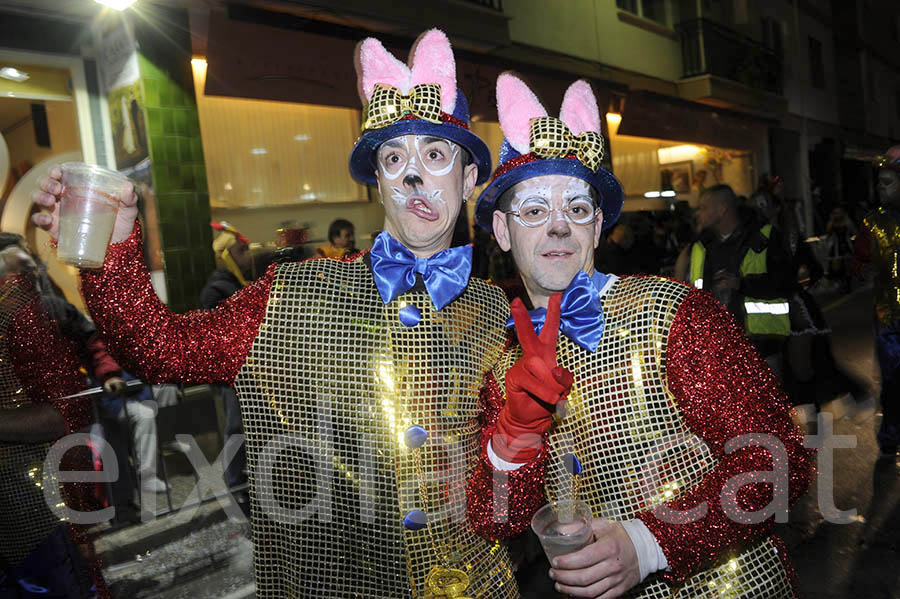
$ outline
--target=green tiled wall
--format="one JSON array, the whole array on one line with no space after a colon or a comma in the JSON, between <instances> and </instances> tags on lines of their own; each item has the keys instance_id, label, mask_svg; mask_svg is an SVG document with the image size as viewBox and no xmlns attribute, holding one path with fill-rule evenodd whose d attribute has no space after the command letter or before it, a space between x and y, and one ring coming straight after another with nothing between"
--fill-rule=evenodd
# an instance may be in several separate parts
<instances>
[{"instance_id":1,"label":"green tiled wall","mask_svg":"<svg viewBox=\"0 0 900 599\"><path fill-rule=\"evenodd\" d=\"M174 311L181 312L198 307L199 294L215 265L211 249L210 213L206 174L201 142L199 123L193 88L189 79L190 53L146 57L142 49L139 59L154 190L156 195L169 305Z\"/></svg>"}]
</instances>

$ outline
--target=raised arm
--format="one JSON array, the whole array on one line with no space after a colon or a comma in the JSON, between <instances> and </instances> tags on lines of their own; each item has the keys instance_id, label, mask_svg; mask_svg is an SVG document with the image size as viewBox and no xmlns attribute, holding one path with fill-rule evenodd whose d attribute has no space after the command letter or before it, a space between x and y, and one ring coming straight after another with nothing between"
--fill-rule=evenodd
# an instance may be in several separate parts
<instances>
[{"instance_id":1,"label":"raised arm","mask_svg":"<svg viewBox=\"0 0 900 599\"><path fill-rule=\"evenodd\" d=\"M82 293L92 317L110 352L125 369L149 383L232 383L255 338L264 315L274 271L274 266L260 279L238 292L214 310L198 310L182 314L173 314L158 298L152 288L149 273L143 261L140 228L136 226L130 237L124 241L110 246L103 269L82 271Z\"/></svg>"},{"instance_id":2,"label":"raised arm","mask_svg":"<svg viewBox=\"0 0 900 599\"><path fill-rule=\"evenodd\" d=\"M804 448L802 434L790 419L788 400L772 373L752 347L735 321L711 295L693 289L678 309L670 331L666 360L668 387L678 405L687 426L705 442L719 463L697 487L665 505L669 512L649 511L639 515L661 546L674 580L681 581L731 548L770 532L774 523L772 517L758 523L735 520L726 513L725 507L737 506L744 512L760 511L773 500L773 485L761 481L739 487L735 493L722 494L728 482L740 474L773 471L773 453L759 445L745 445L726 454L725 444L744 435L754 435L781 443L788 471L788 488L776 486L774 493L787 493L791 504L805 493L810 482L813 454ZM673 523L673 512L686 512L705 503L706 515L690 523Z\"/></svg>"}]
</instances>

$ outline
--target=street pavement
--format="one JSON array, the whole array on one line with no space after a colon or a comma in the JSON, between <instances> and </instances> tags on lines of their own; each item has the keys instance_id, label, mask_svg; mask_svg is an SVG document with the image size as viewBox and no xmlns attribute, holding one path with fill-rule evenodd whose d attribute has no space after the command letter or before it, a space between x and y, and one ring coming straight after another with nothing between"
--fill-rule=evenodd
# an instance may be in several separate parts
<instances>
[{"instance_id":1,"label":"street pavement","mask_svg":"<svg viewBox=\"0 0 900 599\"><path fill-rule=\"evenodd\" d=\"M798 575L803 596L818 599L850 598L885 599L900 597L900 560L898 554L900 526L900 470L896 459L880 459L875 436L880 418L880 409L873 417L859 422L848 416L834 421L834 443L844 448L833 449L833 466L821 453L819 457L819 477L809 495L792 510L790 524L779 526L779 531L786 540ZM877 391L880 385L871 333L871 289L863 289L843 298L823 297L826 316L832 328L834 353L840 366ZM830 507L847 513L839 516L832 510L829 518L824 517Z\"/></svg>"},{"instance_id":2,"label":"street pavement","mask_svg":"<svg viewBox=\"0 0 900 599\"><path fill-rule=\"evenodd\" d=\"M824 458L827 451L820 452L819 475L810 493L792 509L789 522L777 525L778 533L784 538L794 564L803 596L818 599L859 598L874 599L900 598L900 560L897 553L900 528L900 468L896 460L879 460L875 434L880 412L860 422L849 416L833 421L833 461ZM148 523L103 533L98 540L98 548L105 560L105 574L117 598L158 597L168 599L241 599L254 596L249 525L227 518L216 501L201 506L191 518L167 516ZM840 366L878 392L878 378L874 358L870 320L871 290L864 288L842 297L826 292L818 294L833 331L834 354ZM175 478L172 485L192 485L191 477Z\"/></svg>"}]
</instances>

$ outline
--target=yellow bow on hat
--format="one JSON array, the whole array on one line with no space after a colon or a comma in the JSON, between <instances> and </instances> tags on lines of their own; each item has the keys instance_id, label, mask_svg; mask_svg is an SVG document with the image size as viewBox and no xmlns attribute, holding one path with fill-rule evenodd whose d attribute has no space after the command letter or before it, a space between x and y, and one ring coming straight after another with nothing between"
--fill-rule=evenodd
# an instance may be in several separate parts
<instances>
[{"instance_id":1,"label":"yellow bow on hat","mask_svg":"<svg viewBox=\"0 0 900 599\"><path fill-rule=\"evenodd\" d=\"M396 88L387 84L376 83L372 96L367 108L367 117L363 126L363 130L383 128L399 120L409 113L419 118L437 124L441 124L442 104L440 85L431 83L413 86L408 95L404 95Z\"/></svg>"},{"instance_id":2,"label":"yellow bow on hat","mask_svg":"<svg viewBox=\"0 0 900 599\"><path fill-rule=\"evenodd\" d=\"M595 171L600 167L603 156L603 139L601 135L593 131L585 131L577 136L573 135L564 122L557 118L547 116L530 119L530 136L529 141L530 151L541 158L559 158L571 154L575 154L578 160L591 170Z\"/></svg>"}]
</instances>

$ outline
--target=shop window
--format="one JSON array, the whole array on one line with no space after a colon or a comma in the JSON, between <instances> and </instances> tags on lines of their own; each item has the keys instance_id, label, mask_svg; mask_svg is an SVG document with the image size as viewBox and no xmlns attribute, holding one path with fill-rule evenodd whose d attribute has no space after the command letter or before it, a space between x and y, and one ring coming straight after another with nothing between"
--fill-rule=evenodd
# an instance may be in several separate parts
<instances>
[{"instance_id":1,"label":"shop window","mask_svg":"<svg viewBox=\"0 0 900 599\"><path fill-rule=\"evenodd\" d=\"M668 25L667 0L617 0L617 8L663 25Z\"/></svg>"},{"instance_id":2,"label":"shop window","mask_svg":"<svg viewBox=\"0 0 900 599\"><path fill-rule=\"evenodd\" d=\"M822 42L810 36L808 39L808 45L810 69L810 80L812 85L817 88L824 89L826 85L825 82L825 73L824 66Z\"/></svg>"},{"instance_id":3,"label":"shop window","mask_svg":"<svg viewBox=\"0 0 900 599\"><path fill-rule=\"evenodd\" d=\"M348 171L347 159L360 130L361 112L346 108L204 95L205 68L194 67L194 74L203 149L208 179L210 204L212 208L250 208L369 201L368 188L354 182Z\"/></svg>"}]
</instances>

